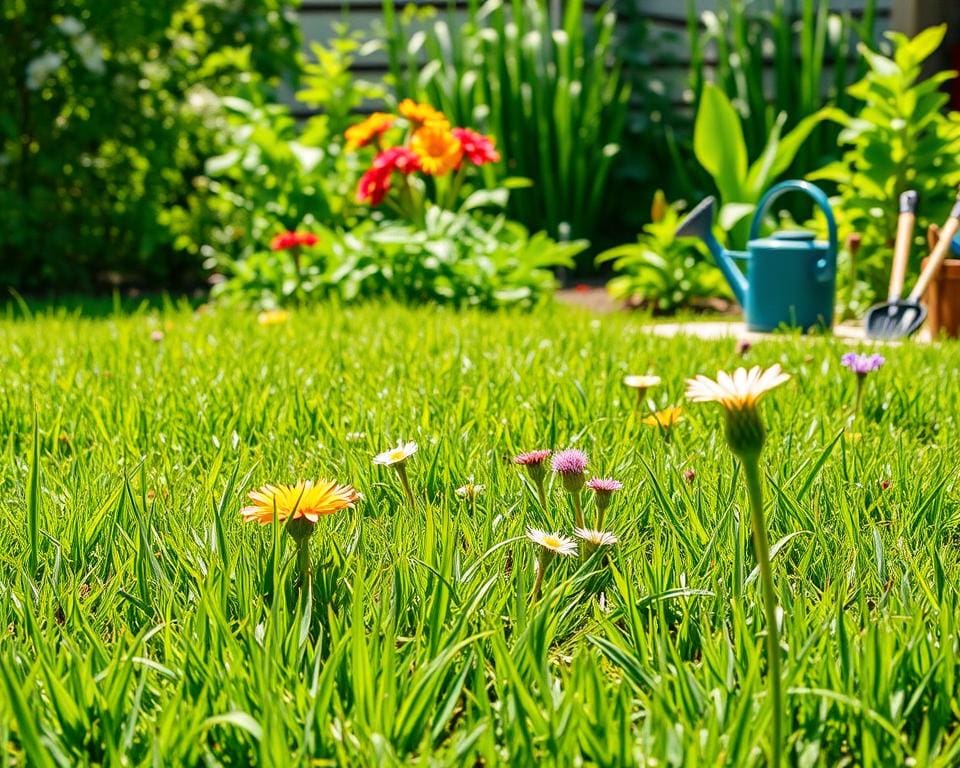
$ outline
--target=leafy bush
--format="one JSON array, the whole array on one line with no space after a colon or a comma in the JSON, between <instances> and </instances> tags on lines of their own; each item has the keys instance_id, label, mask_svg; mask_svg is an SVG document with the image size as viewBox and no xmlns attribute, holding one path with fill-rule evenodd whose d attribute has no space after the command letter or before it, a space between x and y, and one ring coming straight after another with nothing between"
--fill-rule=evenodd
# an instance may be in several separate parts
<instances>
[{"instance_id":1,"label":"leafy bush","mask_svg":"<svg viewBox=\"0 0 960 768\"><path fill-rule=\"evenodd\" d=\"M837 182L840 202L836 207L842 236L858 232L861 242L855 265L856 279L864 283L859 308L884 291L889 275L900 193L912 188L919 192L918 239L930 223L943 223L953 205L953 191L960 182L960 112L943 113L949 97L940 88L958 74L952 71L940 72L922 81L923 62L942 44L946 26L928 28L911 40L899 33L886 33L893 46L892 56L884 56L861 45L860 49L870 68L863 79L849 88L849 94L862 103L855 115L832 109L829 115L844 127L839 141L848 148L842 159L815 172L811 178ZM924 248L913 248L911 265L918 269Z\"/></svg>"},{"instance_id":2,"label":"leafy bush","mask_svg":"<svg viewBox=\"0 0 960 768\"><path fill-rule=\"evenodd\" d=\"M8 223L0 231L0 283L26 290L84 289L114 278L153 284L192 283L199 277L199 265L190 255L175 252L162 212L181 199L212 146L206 122L211 118L207 95L212 92L228 93L239 84L267 89L265 83L295 68L298 29L285 0L58 0L6 4L0 14L0 205Z\"/></svg>"},{"instance_id":3,"label":"leafy bush","mask_svg":"<svg viewBox=\"0 0 960 768\"><path fill-rule=\"evenodd\" d=\"M721 229L729 234L732 246L742 249L746 242L749 223L745 218L754 211L757 203L770 184L785 172L812 131L828 114L823 110L808 116L782 137L781 132L786 122L786 113L781 113L774 124L760 155L750 162L741 121L728 97L718 87L708 84L704 88L694 130L694 149L697 160L713 179L720 196L719 224Z\"/></svg>"},{"instance_id":4,"label":"leafy bush","mask_svg":"<svg viewBox=\"0 0 960 768\"><path fill-rule=\"evenodd\" d=\"M397 15L394 0L383 0L391 74L398 96L428 100L460 124L473 124L495 136L510 173L533 180L533 187L512 196L509 212L532 230L544 229L557 238L594 237L602 209L608 204L607 183L620 144L629 94L614 45L615 13L602 8L592 21L586 17L582 0L566 2L562 19L555 25L546 0L490 0L482 5L470 2L469 21L457 26L438 19L425 32L415 33L409 19ZM424 48L429 62L421 71L418 54Z\"/></svg>"},{"instance_id":5,"label":"leafy bush","mask_svg":"<svg viewBox=\"0 0 960 768\"><path fill-rule=\"evenodd\" d=\"M596 263L613 262L613 268L619 275L608 282L607 290L617 300L640 303L660 312L671 312L700 300L729 295L723 276L714 264L701 241L696 238L678 238L675 233L681 221L682 206L676 203L668 204L662 190L655 195L651 213L651 223L645 226L636 243L619 246L600 253Z\"/></svg>"},{"instance_id":6,"label":"leafy bush","mask_svg":"<svg viewBox=\"0 0 960 768\"><path fill-rule=\"evenodd\" d=\"M502 216L479 216L466 209L454 212L430 205L421 224L370 218L349 231L319 227L314 230L320 240L315 246L300 248L298 261L281 252L261 250L244 259L226 261L220 265L227 279L214 287L213 296L222 300L267 308L333 296L349 301L386 296L409 302L434 302L489 308L511 305L530 306L549 296L555 286L551 267L572 265L572 258L586 246L585 242L556 243L543 233L532 236L520 225Z\"/></svg>"},{"instance_id":7,"label":"leafy bush","mask_svg":"<svg viewBox=\"0 0 960 768\"><path fill-rule=\"evenodd\" d=\"M354 224L364 209L353 201L362 161L343 151L342 133L353 118L350 112L367 99L383 96L380 87L355 78L349 70L361 53L358 39L341 28L338 37L327 46L312 44L313 60L305 65L298 98L321 112L299 125L286 105L268 103L257 90L247 90L245 97L211 98L216 121L211 123L212 143L216 150L194 182L194 188L185 201L165 214L165 220L176 237L176 248L197 255L209 270L255 255L274 232L302 226Z\"/></svg>"},{"instance_id":8,"label":"leafy bush","mask_svg":"<svg viewBox=\"0 0 960 768\"><path fill-rule=\"evenodd\" d=\"M867 0L858 18L850 12L833 13L825 0L774 0L767 10L748 0L719 0L714 11L696 12L696 3L688 3L688 29L691 59L691 85L698 111L707 85L707 69L712 70L712 83L727 96L740 118L747 155L761 156L772 132L789 132L819 111L825 103L848 109L854 101L846 91L847 85L862 76L866 68L862 58L855 55L857 41L873 42L877 0ZM792 176L801 176L837 156L836 139L839 130L830 123L819 123L811 129L789 165ZM712 49L716 53L708 64L707 55Z\"/></svg>"}]
</instances>

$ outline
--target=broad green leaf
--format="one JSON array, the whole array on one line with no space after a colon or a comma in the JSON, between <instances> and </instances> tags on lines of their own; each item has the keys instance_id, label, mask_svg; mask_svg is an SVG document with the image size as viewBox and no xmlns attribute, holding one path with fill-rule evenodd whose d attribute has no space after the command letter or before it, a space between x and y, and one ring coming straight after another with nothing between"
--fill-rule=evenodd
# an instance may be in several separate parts
<instances>
[{"instance_id":1,"label":"broad green leaf","mask_svg":"<svg viewBox=\"0 0 960 768\"><path fill-rule=\"evenodd\" d=\"M707 84L704 89L694 128L694 150L698 161L713 178L724 201L742 200L742 189L747 175L747 152L740 119L726 95L713 84Z\"/></svg>"}]
</instances>

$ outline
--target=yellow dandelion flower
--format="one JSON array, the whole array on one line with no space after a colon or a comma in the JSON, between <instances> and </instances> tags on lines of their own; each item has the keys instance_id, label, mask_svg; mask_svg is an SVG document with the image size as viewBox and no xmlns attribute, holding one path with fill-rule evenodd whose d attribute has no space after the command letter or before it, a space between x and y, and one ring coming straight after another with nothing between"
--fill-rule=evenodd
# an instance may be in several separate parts
<instances>
[{"instance_id":1,"label":"yellow dandelion flower","mask_svg":"<svg viewBox=\"0 0 960 768\"><path fill-rule=\"evenodd\" d=\"M445 121L446 119L442 112L437 110L429 104L416 102L408 98L401 101L398 107L399 114L417 126L422 125L428 122L437 121Z\"/></svg>"},{"instance_id":2,"label":"yellow dandelion flower","mask_svg":"<svg viewBox=\"0 0 960 768\"><path fill-rule=\"evenodd\" d=\"M380 112L374 112L361 122L348 128L344 133L347 140L347 150L353 150L365 146L381 136L394 124L395 116Z\"/></svg>"},{"instance_id":3,"label":"yellow dandelion flower","mask_svg":"<svg viewBox=\"0 0 960 768\"><path fill-rule=\"evenodd\" d=\"M290 318L290 312L282 309L274 309L264 311L258 314L258 323L263 326L270 326L279 325L287 322Z\"/></svg>"},{"instance_id":4,"label":"yellow dandelion flower","mask_svg":"<svg viewBox=\"0 0 960 768\"><path fill-rule=\"evenodd\" d=\"M445 121L433 121L427 123L414 132L410 146L419 158L422 170L426 175L441 176L459 167L463 152L461 143L451 132L449 123Z\"/></svg>"},{"instance_id":5,"label":"yellow dandelion flower","mask_svg":"<svg viewBox=\"0 0 960 768\"><path fill-rule=\"evenodd\" d=\"M642 419L643 424L664 429L671 429L683 419L681 407L671 406Z\"/></svg>"},{"instance_id":6,"label":"yellow dandelion flower","mask_svg":"<svg viewBox=\"0 0 960 768\"><path fill-rule=\"evenodd\" d=\"M360 497L354 488L348 485L340 485L334 481L322 480L315 482L302 480L294 485L266 485L249 493L250 504L240 510L245 522L255 521L265 525L274 521L285 522L291 519L304 519L315 524L321 516L327 516L346 508L352 508Z\"/></svg>"}]
</instances>

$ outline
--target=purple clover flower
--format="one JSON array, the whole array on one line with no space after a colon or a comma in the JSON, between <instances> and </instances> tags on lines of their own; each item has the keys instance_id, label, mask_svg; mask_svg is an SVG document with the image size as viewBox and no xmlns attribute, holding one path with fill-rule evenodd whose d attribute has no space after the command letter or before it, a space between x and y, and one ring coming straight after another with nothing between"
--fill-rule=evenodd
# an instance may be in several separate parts
<instances>
[{"instance_id":1,"label":"purple clover flower","mask_svg":"<svg viewBox=\"0 0 960 768\"><path fill-rule=\"evenodd\" d=\"M863 377L870 373L880 369L886 362L884 357L879 354L864 354L849 352L842 356L841 360L841 364L859 377Z\"/></svg>"},{"instance_id":2,"label":"purple clover flower","mask_svg":"<svg viewBox=\"0 0 960 768\"><path fill-rule=\"evenodd\" d=\"M539 449L518 454L513 460L516 465L524 467L529 477L535 484L542 509L547 509L547 499L544 484L546 473L544 462L551 456L552 450Z\"/></svg>"},{"instance_id":3,"label":"purple clover flower","mask_svg":"<svg viewBox=\"0 0 960 768\"><path fill-rule=\"evenodd\" d=\"M513 460L515 464L523 466L537 465L541 464L549 458L552 452L549 450L535 450L516 455Z\"/></svg>"},{"instance_id":4,"label":"purple clover flower","mask_svg":"<svg viewBox=\"0 0 960 768\"><path fill-rule=\"evenodd\" d=\"M588 457L584 452L576 449L568 449L554 454L552 461L552 468L553 472L560 475L565 490L573 496L576 515L576 522L578 526L583 527L583 522L580 498L580 493L585 483L585 477L584 473L588 462Z\"/></svg>"},{"instance_id":5,"label":"purple clover flower","mask_svg":"<svg viewBox=\"0 0 960 768\"><path fill-rule=\"evenodd\" d=\"M609 494L622 489L622 482L609 478L593 478L586 483L586 487L599 494Z\"/></svg>"},{"instance_id":6,"label":"purple clover flower","mask_svg":"<svg viewBox=\"0 0 960 768\"><path fill-rule=\"evenodd\" d=\"M586 483L587 487L594 492L594 497L597 510L597 530L603 530L601 528L606 510L611 502L613 493L622 489L622 482L611 478L593 478Z\"/></svg>"},{"instance_id":7,"label":"purple clover flower","mask_svg":"<svg viewBox=\"0 0 960 768\"><path fill-rule=\"evenodd\" d=\"M586 468L588 461L587 455L582 451L575 449L570 449L561 451L554 455L552 461L552 470L556 473L563 475L582 475Z\"/></svg>"}]
</instances>

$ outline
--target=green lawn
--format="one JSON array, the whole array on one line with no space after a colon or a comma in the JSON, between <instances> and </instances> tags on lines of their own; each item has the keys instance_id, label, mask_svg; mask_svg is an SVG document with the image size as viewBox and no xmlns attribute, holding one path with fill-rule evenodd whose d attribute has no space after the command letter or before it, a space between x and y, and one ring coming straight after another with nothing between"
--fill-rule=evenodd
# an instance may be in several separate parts
<instances>
[{"instance_id":1,"label":"green lawn","mask_svg":"<svg viewBox=\"0 0 960 768\"><path fill-rule=\"evenodd\" d=\"M589 315L561 307L532 314L490 315L376 306L343 309L330 306L294 315L290 322L261 327L254 316L174 310L89 320L66 315L0 320L0 732L5 764L52 765L655 766L763 765L769 735L764 626L742 478L724 440L720 408L683 402L684 377L742 365L732 341L664 340L643 335L640 317ZM794 378L766 398L765 496L780 604L791 765L960 765L958 659L960 348L909 345L885 350L888 364L865 383L862 415L853 419L854 376L838 364L847 345L834 340L786 338L754 345L745 363L783 366ZM582 447L594 473L623 481L607 517L620 545L578 567L578 558L558 558L547 571L542 600L532 603L534 545L523 537L528 525L571 533L574 513L558 482L546 512L510 457L524 449ZM278 526L242 524L239 511L253 486L322 477L353 484L364 497L357 507L320 520L314 541L315 577L309 599L292 588L292 544ZM686 417L669 439L639 422L622 375L649 371L664 378L650 394L659 408L682 403ZM408 509L395 473L370 461L402 439L421 446L407 465L417 504ZM454 492L470 478L486 487L474 509Z\"/></svg>"}]
</instances>

